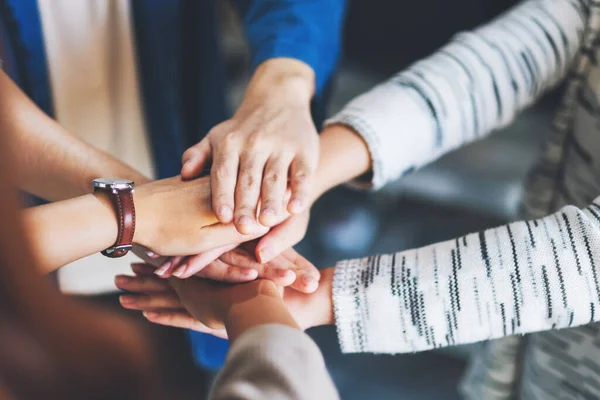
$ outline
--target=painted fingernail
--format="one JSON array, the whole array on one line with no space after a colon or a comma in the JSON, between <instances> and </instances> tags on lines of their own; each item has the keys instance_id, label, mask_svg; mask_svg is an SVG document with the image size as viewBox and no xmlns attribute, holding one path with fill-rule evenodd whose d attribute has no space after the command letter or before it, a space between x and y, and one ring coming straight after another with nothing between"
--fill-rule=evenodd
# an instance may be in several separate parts
<instances>
[{"instance_id":1,"label":"painted fingernail","mask_svg":"<svg viewBox=\"0 0 600 400\"><path fill-rule=\"evenodd\" d=\"M134 303L135 303L135 297L127 295L123 295L119 297L119 300L122 305L130 305Z\"/></svg>"},{"instance_id":2,"label":"painted fingernail","mask_svg":"<svg viewBox=\"0 0 600 400\"><path fill-rule=\"evenodd\" d=\"M150 312L144 311L143 314L147 319L153 319L158 317L159 315L158 313L154 312Z\"/></svg>"},{"instance_id":3,"label":"painted fingernail","mask_svg":"<svg viewBox=\"0 0 600 400\"><path fill-rule=\"evenodd\" d=\"M115 277L115 284L118 285L124 285L130 282L130 277L122 275L120 275Z\"/></svg>"},{"instance_id":4,"label":"painted fingernail","mask_svg":"<svg viewBox=\"0 0 600 400\"><path fill-rule=\"evenodd\" d=\"M187 266L187 264L184 264L177 268L173 273L173 275L179 278L185 273Z\"/></svg>"},{"instance_id":5,"label":"painted fingernail","mask_svg":"<svg viewBox=\"0 0 600 400\"><path fill-rule=\"evenodd\" d=\"M170 261L168 261L166 262L154 272L156 275L161 276L165 274L167 270L171 267L172 262Z\"/></svg>"},{"instance_id":6,"label":"painted fingernail","mask_svg":"<svg viewBox=\"0 0 600 400\"><path fill-rule=\"evenodd\" d=\"M230 207L224 205L219 208L218 213L219 217L226 220L230 220L232 217L232 211Z\"/></svg>"}]
</instances>

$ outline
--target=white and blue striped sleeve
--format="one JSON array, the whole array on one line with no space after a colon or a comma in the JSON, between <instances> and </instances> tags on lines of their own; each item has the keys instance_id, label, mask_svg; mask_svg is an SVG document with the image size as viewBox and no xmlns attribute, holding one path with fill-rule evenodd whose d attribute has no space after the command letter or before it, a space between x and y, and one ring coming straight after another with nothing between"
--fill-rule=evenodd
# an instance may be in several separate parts
<instances>
[{"instance_id":1,"label":"white and blue striped sleeve","mask_svg":"<svg viewBox=\"0 0 600 400\"><path fill-rule=\"evenodd\" d=\"M483 136L511 122L517 114L565 76L580 46L587 16L587 10L582 0L529 0L517 6L490 23L474 31L457 34L450 43L429 57L414 64L406 70L351 101L342 111L327 121L325 125L342 124L350 126L366 140L373 162L373 178L364 186L378 188L460 146Z\"/></svg>"}]
</instances>

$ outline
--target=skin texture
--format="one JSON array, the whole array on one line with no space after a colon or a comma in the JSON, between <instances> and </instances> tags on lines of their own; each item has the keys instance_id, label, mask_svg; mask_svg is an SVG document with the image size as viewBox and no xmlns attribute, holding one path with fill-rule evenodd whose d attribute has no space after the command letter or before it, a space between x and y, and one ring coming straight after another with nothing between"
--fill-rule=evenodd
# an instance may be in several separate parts
<instances>
[{"instance_id":1,"label":"skin texture","mask_svg":"<svg viewBox=\"0 0 600 400\"><path fill-rule=\"evenodd\" d=\"M314 72L307 64L297 60L285 58L275 58L265 62L257 68L249 84L243 102L232 118L214 127L203 140L186 151L183 156L182 177L189 179L199 176L205 165L212 159L211 180L213 195L212 203L218 219L223 223L233 222L241 233L250 233L259 222L264 226L272 226L279 222L286 210L293 215L303 212L308 207L318 161L319 147L318 135L310 114L310 102L314 92L315 81ZM288 181L291 192L290 201L286 204L285 197Z\"/></svg>"},{"instance_id":2,"label":"skin texture","mask_svg":"<svg viewBox=\"0 0 600 400\"><path fill-rule=\"evenodd\" d=\"M32 103L22 91L0 69L0 121L2 128L2 134L6 139L5 145L10 153L16 155L11 166L11 173L15 174L15 181L20 189L50 201L63 200L91 192L91 180L100 177L118 177L133 180L138 185L150 181L137 171L106 153L92 147L69 133Z\"/></svg>"},{"instance_id":3,"label":"skin texture","mask_svg":"<svg viewBox=\"0 0 600 400\"><path fill-rule=\"evenodd\" d=\"M199 253L233 243L239 244L257 237L265 233L266 227L252 235L241 235L232 224L227 225L219 224L210 207L210 184L207 177L192 181L182 181L180 176L150 183L138 187L133 195L136 206L136 226L134 242L141 244L160 254L183 255ZM27 227L32 231L32 246L45 272L51 271L69 262L100 251L114 243L118 229L117 214L106 193L97 193L27 209L21 212L22 219Z\"/></svg>"},{"instance_id":4,"label":"skin texture","mask_svg":"<svg viewBox=\"0 0 600 400\"><path fill-rule=\"evenodd\" d=\"M254 244L251 249L245 248L243 252L239 249L233 250L231 246L217 249L210 254L202 254L190 260L184 260L184 271L178 271L181 267L176 263L170 262L158 269L160 276L167 278L174 275L184 279L198 273L215 260L219 260L234 267L242 267L258 263L263 264L268 264L288 249L300 242L304 236L309 222L310 210L308 209L301 213L292 215L274 227ZM324 193L335 186L368 173L371 168L371 161L367 145L357 133L342 125L329 127L319 137L321 151L317 173L309 200L310 205Z\"/></svg>"},{"instance_id":5,"label":"skin texture","mask_svg":"<svg viewBox=\"0 0 600 400\"><path fill-rule=\"evenodd\" d=\"M39 256L42 273L52 271L69 262L104 249L112 244L117 233L116 216L109 201L102 194L82 196L91 192L91 181L98 177L119 177L136 181L136 204L137 218L136 241L165 254L193 254L192 250L203 252L199 255L185 258L196 270L192 275L207 267L202 273L204 277L241 282L263 277L271 278L280 285L302 285L302 277L308 274L318 279L318 273L312 264L303 261L304 271L283 257L274 261L273 268L265 268L246 262L238 268L223 264L212 263L224 250L214 254L214 245L231 250L243 241L251 239L267 232L264 227L256 224L256 234L240 235L232 225L220 225L212 212L210 186L207 179L184 184L177 178L146 185L148 179L124 163L76 138L47 116L28 99L4 73L0 70L0 121L6 148L13 157L11 171L20 189L57 203L29 209L21 213L24 223L30 228L33 251ZM174 226L173 221L187 220L185 212L189 212L197 226L188 230ZM186 207L171 207L181 200L172 194L187 198ZM174 237L162 240L168 235L186 234L189 239ZM314 290L314 282L304 286L299 290ZM203 237L201 243L192 243L199 235Z\"/></svg>"},{"instance_id":6,"label":"skin texture","mask_svg":"<svg viewBox=\"0 0 600 400\"><path fill-rule=\"evenodd\" d=\"M191 278L183 281L172 278L168 280L160 279L153 274L153 267L146 264L132 264L133 276L120 275L115 278L116 286L129 293L121 296L121 304L128 309L142 311L148 320L158 324L189 329L212 334L219 337L227 337L225 312L223 306L227 311L234 300L246 295L248 284L234 285L227 285L196 278ZM301 329L334 323L332 287L334 268L320 270L321 276L318 288L314 293L308 295L292 289L283 290L283 303ZM236 310L241 314L246 314L252 319L258 319L261 315L260 308L240 307Z\"/></svg>"}]
</instances>

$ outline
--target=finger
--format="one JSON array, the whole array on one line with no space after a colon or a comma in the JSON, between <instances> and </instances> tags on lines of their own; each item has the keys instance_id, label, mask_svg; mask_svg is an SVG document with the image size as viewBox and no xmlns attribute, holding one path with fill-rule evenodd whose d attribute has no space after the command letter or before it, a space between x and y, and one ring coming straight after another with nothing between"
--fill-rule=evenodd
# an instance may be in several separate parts
<instances>
[{"instance_id":1,"label":"finger","mask_svg":"<svg viewBox=\"0 0 600 400\"><path fill-rule=\"evenodd\" d=\"M143 263L132 263L131 266L132 271L135 275L142 276L153 276L156 269L155 267L149 264Z\"/></svg>"},{"instance_id":2,"label":"finger","mask_svg":"<svg viewBox=\"0 0 600 400\"><path fill-rule=\"evenodd\" d=\"M187 312L185 311L165 311L163 312L144 312L143 314L146 319L151 322L157 324L179 328L188 329L204 333L207 333L227 340L227 336L225 330L216 330L207 327L201 323Z\"/></svg>"},{"instance_id":3,"label":"finger","mask_svg":"<svg viewBox=\"0 0 600 400\"><path fill-rule=\"evenodd\" d=\"M199 272L196 276L203 278L231 283L241 283L255 280L258 276L258 271L251 268L243 268L231 266L219 260L215 260Z\"/></svg>"},{"instance_id":4,"label":"finger","mask_svg":"<svg viewBox=\"0 0 600 400\"><path fill-rule=\"evenodd\" d=\"M231 266L235 266L245 268L250 268L257 271L258 275L257 278L262 278L271 280L278 285L283 286L289 286L296 278L293 272L298 268L289 258L281 256L277 257L267 264L260 264L254 257L254 248L251 241L248 245L248 250L239 248L243 246L246 247L246 243L236 249L221 256L219 260ZM294 255L294 253L289 254Z\"/></svg>"},{"instance_id":5,"label":"finger","mask_svg":"<svg viewBox=\"0 0 600 400\"><path fill-rule=\"evenodd\" d=\"M286 193L288 173L291 161L288 157L276 157L278 158L268 160L265 169L261 191L261 212L259 220L262 225L270 227L276 225L279 221L278 216L283 215L284 199Z\"/></svg>"},{"instance_id":6,"label":"finger","mask_svg":"<svg viewBox=\"0 0 600 400\"><path fill-rule=\"evenodd\" d=\"M185 265L181 265L178 269L173 272L173 275L181 279L185 279L196 274L223 254L233 249L239 245L236 244L220 247L194 256L188 257Z\"/></svg>"},{"instance_id":7,"label":"finger","mask_svg":"<svg viewBox=\"0 0 600 400\"><path fill-rule=\"evenodd\" d=\"M274 228L259 241L256 247L256 256L260 263L265 263L270 261L287 249L292 247L302 240L306 232L309 216L308 211L300 215L294 215Z\"/></svg>"},{"instance_id":8,"label":"finger","mask_svg":"<svg viewBox=\"0 0 600 400\"><path fill-rule=\"evenodd\" d=\"M294 265L293 269L296 275L296 279L290 286L294 289L304 293L313 293L318 287L320 277L320 273L314 264L313 264L304 257L291 248L282 253L282 256L289 260Z\"/></svg>"},{"instance_id":9,"label":"finger","mask_svg":"<svg viewBox=\"0 0 600 400\"><path fill-rule=\"evenodd\" d=\"M136 276L134 277L122 275L115 276L115 284L119 289L135 293L153 293L170 292L171 288L167 282L154 276Z\"/></svg>"},{"instance_id":10,"label":"finger","mask_svg":"<svg viewBox=\"0 0 600 400\"><path fill-rule=\"evenodd\" d=\"M234 195L238 173L239 159L239 155L237 151L228 151L226 154L221 152L217 155L216 153L211 172L211 181L212 201L213 209L220 222L226 224L232 222L233 218L234 202Z\"/></svg>"},{"instance_id":11,"label":"finger","mask_svg":"<svg viewBox=\"0 0 600 400\"><path fill-rule=\"evenodd\" d=\"M296 275L294 271L294 264L282 257L277 257L276 259L263 266L261 274L259 271L259 277L273 281L276 285L285 287L294 283L296 279Z\"/></svg>"},{"instance_id":12,"label":"finger","mask_svg":"<svg viewBox=\"0 0 600 400\"><path fill-rule=\"evenodd\" d=\"M183 179L193 179L199 177L205 165L209 160L211 156L211 148L209 138L205 138L197 144L187 149L182 156L182 161L183 165L181 171L181 175Z\"/></svg>"},{"instance_id":13,"label":"finger","mask_svg":"<svg viewBox=\"0 0 600 400\"><path fill-rule=\"evenodd\" d=\"M287 209L292 214L299 214L306 210L309 204L309 200L311 192L315 167L309 158L303 155L302 155L292 162L290 170L290 184L292 195Z\"/></svg>"},{"instance_id":14,"label":"finger","mask_svg":"<svg viewBox=\"0 0 600 400\"><path fill-rule=\"evenodd\" d=\"M245 245L243 244L237 248L233 250L223 254L219 259L223 262L231 266L241 267L246 268L252 268L258 270L263 267L255 258L252 252L245 250L247 249L240 248Z\"/></svg>"},{"instance_id":15,"label":"finger","mask_svg":"<svg viewBox=\"0 0 600 400\"><path fill-rule=\"evenodd\" d=\"M179 299L174 292L148 295L133 295L129 294L120 296L119 299L120 303L124 308L134 310L143 310L141 311L149 310L172 309L184 309Z\"/></svg>"},{"instance_id":16,"label":"finger","mask_svg":"<svg viewBox=\"0 0 600 400\"><path fill-rule=\"evenodd\" d=\"M234 244L240 244L257 238L262 236L268 232L269 228L261 226L260 224L256 224L256 230L251 234L247 235L239 233L233 224L218 224L204 227L205 233L201 248L197 251L204 252L214 249Z\"/></svg>"},{"instance_id":17,"label":"finger","mask_svg":"<svg viewBox=\"0 0 600 400\"><path fill-rule=\"evenodd\" d=\"M162 278L167 278L171 277L175 269L177 269L186 258L181 256L175 256L177 257L172 257L166 261L163 265L156 269L155 274Z\"/></svg>"},{"instance_id":18,"label":"finger","mask_svg":"<svg viewBox=\"0 0 600 400\"><path fill-rule=\"evenodd\" d=\"M235 204L234 219L236 227L240 233L246 234L250 234L258 223L256 219L257 215L258 199L259 201L261 185L266 158L260 154L248 154L242 155L239 174L235 192Z\"/></svg>"}]
</instances>

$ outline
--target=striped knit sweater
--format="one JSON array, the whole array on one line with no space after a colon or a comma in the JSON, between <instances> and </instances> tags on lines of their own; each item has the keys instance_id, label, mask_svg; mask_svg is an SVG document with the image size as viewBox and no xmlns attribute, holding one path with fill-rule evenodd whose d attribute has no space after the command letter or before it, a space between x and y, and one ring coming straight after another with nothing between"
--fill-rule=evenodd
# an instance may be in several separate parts
<instances>
[{"instance_id":1,"label":"striped knit sweater","mask_svg":"<svg viewBox=\"0 0 600 400\"><path fill-rule=\"evenodd\" d=\"M334 280L334 302L339 339L343 352L403 353L500 338L482 345L463 384L463 395L472 399L541 398L600 398L600 326L593 323L600 320L600 195L600 84L599 50L600 2L588 0L528 0L476 31L458 34L450 44L348 104L346 108L327 123L350 125L366 140L373 159L373 181L360 183L375 189L435 159L441 155L511 122L517 113L537 99L544 91L566 78L567 86L563 103L557 113L550 138L527 184L523 221L414 250L338 263Z\"/></svg>"}]
</instances>

